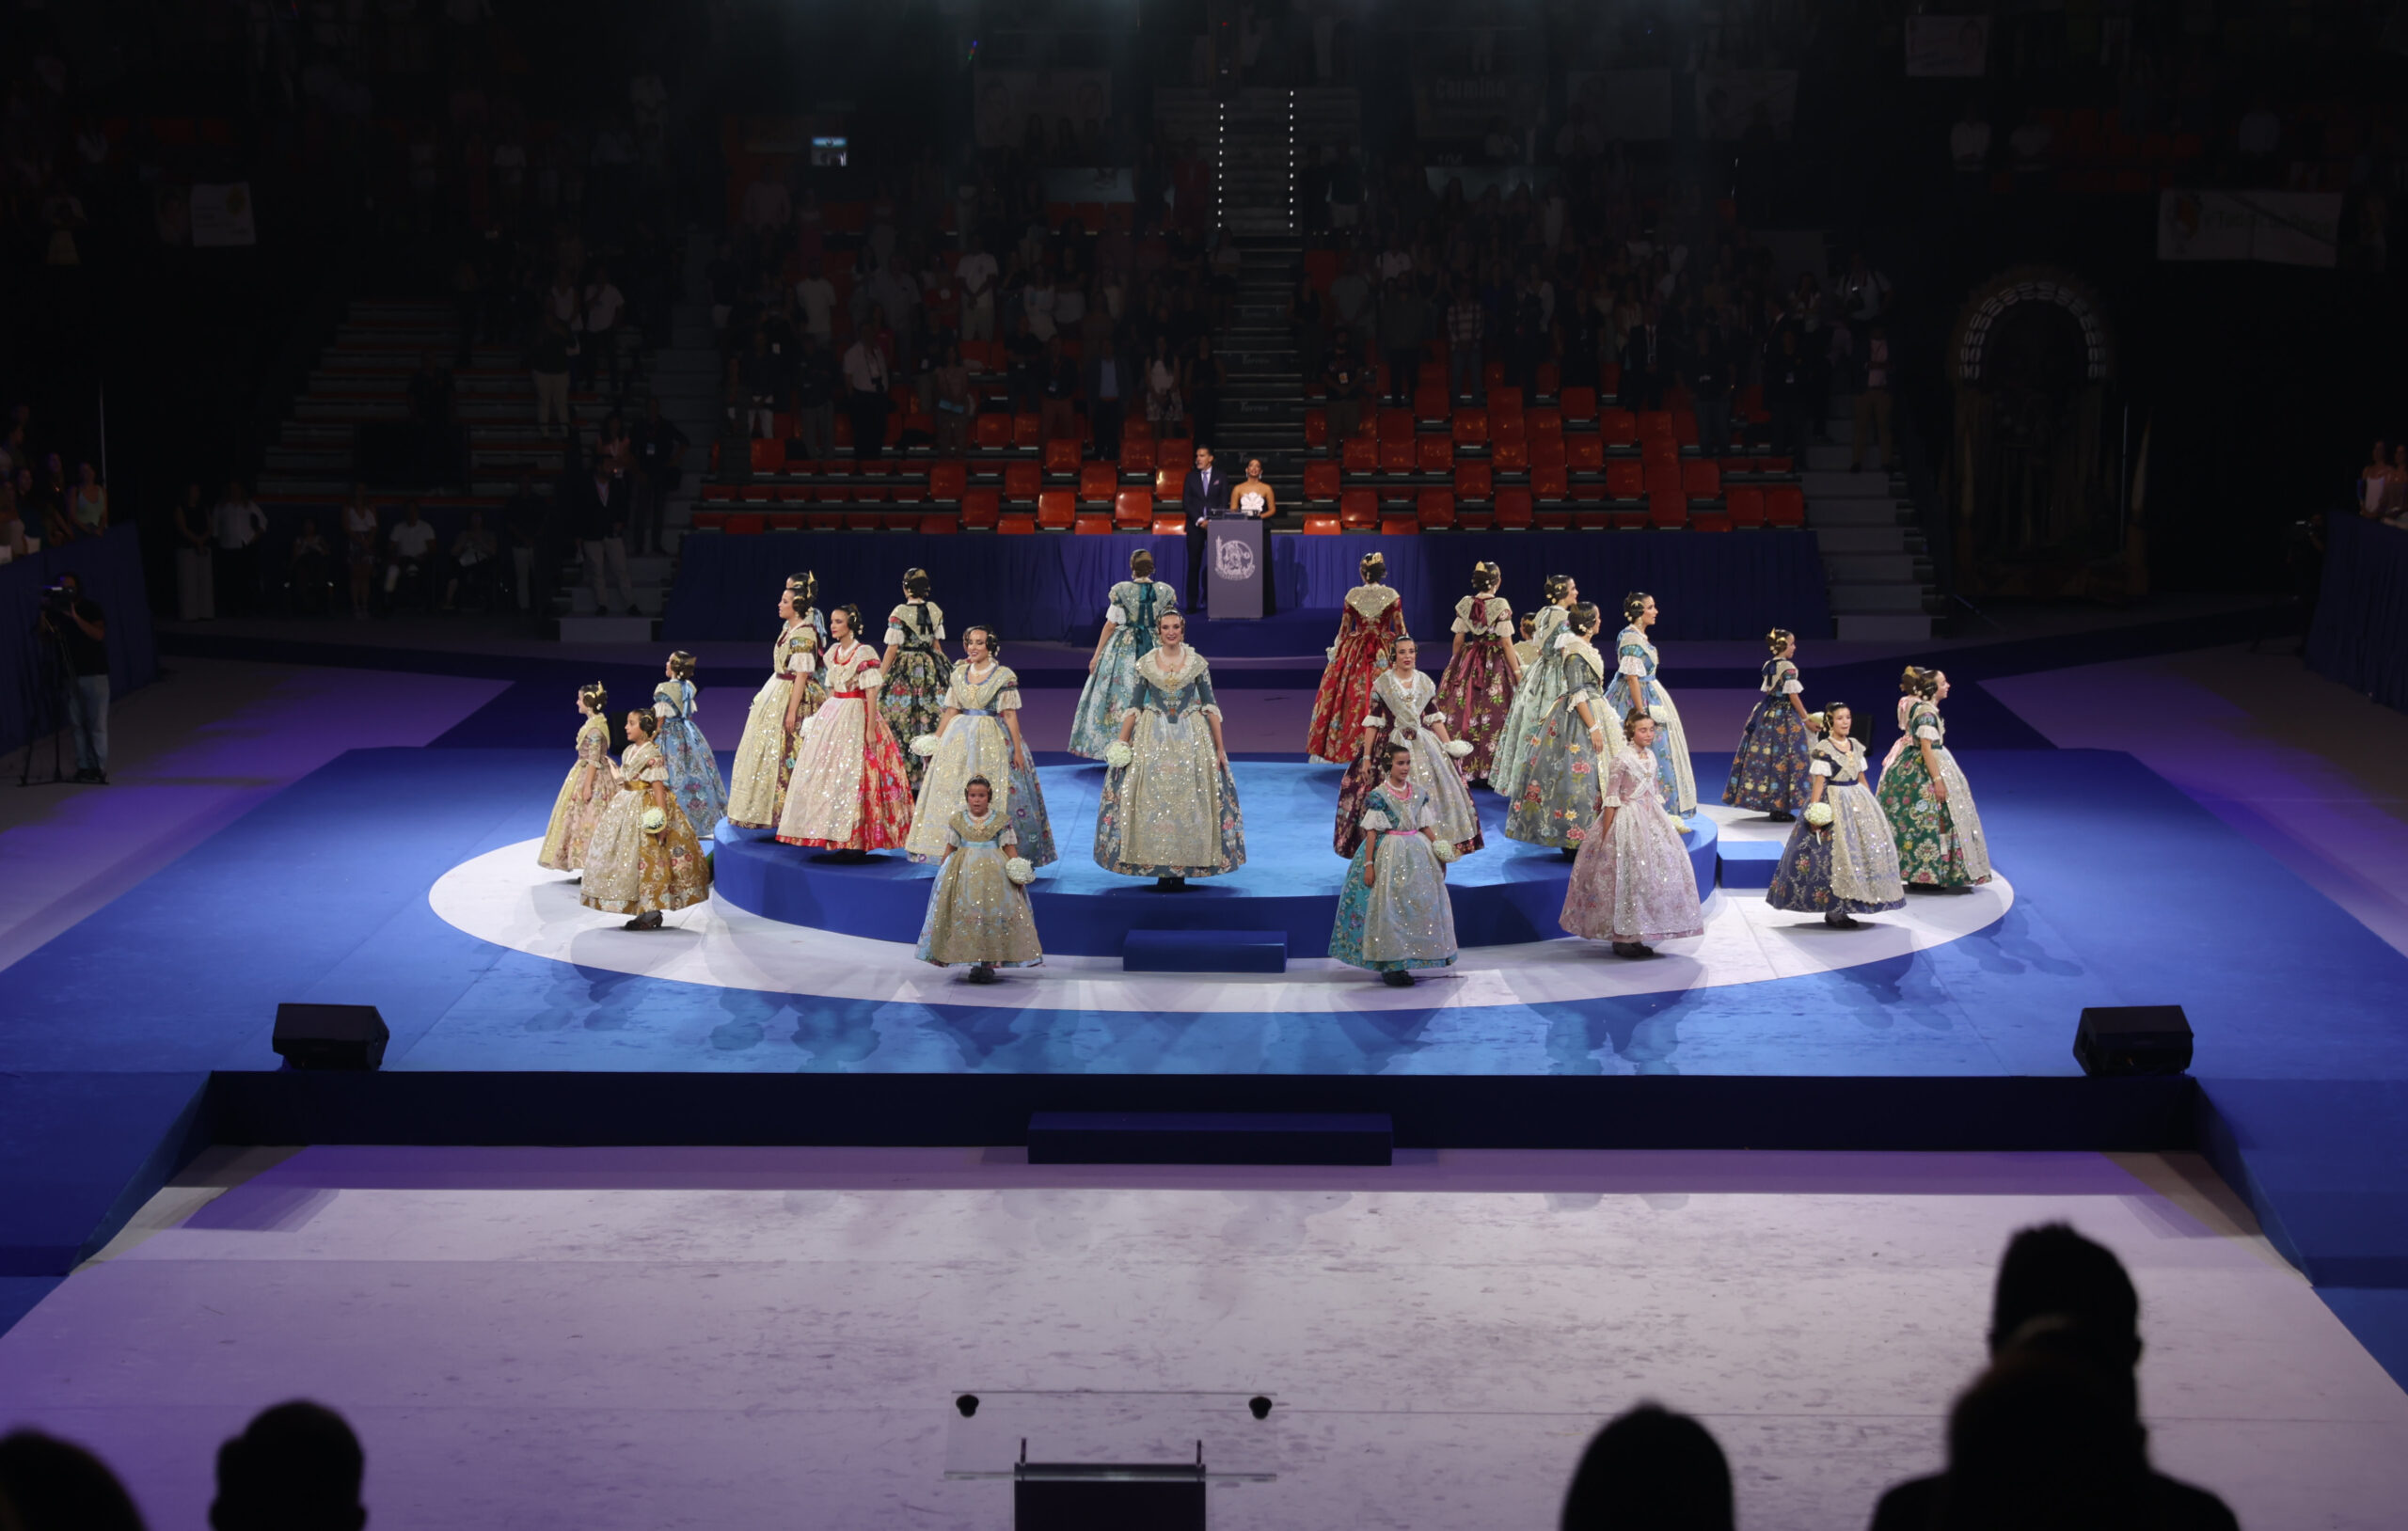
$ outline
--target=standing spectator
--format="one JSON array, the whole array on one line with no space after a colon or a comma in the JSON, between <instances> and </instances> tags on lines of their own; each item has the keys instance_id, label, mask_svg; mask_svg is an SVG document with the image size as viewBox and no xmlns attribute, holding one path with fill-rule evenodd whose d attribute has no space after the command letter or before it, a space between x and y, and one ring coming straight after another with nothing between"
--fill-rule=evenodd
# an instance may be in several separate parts
<instances>
[{"instance_id":1,"label":"standing spectator","mask_svg":"<svg viewBox=\"0 0 2408 1531\"><path fill-rule=\"evenodd\" d=\"M1764 368L1764 395L1771 421L1773 454L1793 457L1798 467L1805 467L1808 444L1806 414L1811 389L1807 361L1800 352L1798 327L1785 324L1780 326Z\"/></svg>"},{"instance_id":2,"label":"standing spectator","mask_svg":"<svg viewBox=\"0 0 2408 1531\"><path fill-rule=\"evenodd\" d=\"M1095 453L1101 459L1117 462L1119 458L1126 402L1134 390L1134 370L1107 325L1100 342L1088 345L1085 361L1085 388Z\"/></svg>"},{"instance_id":3,"label":"standing spectator","mask_svg":"<svg viewBox=\"0 0 2408 1531\"><path fill-rule=\"evenodd\" d=\"M259 588L257 562L258 544L267 526L266 514L239 481L229 481L224 497L212 512L212 532L215 543L214 581L217 595L222 598L229 616L248 616L254 610Z\"/></svg>"},{"instance_id":4,"label":"standing spectator","mask_svg":"<svg viewBox=\"0 0 2408 1531\"><path fill-rule=\"evenodd\" d=\"M479 610L486 609L492 596L499 550L496 539L485 524L482 510L471 507L464 529L454 537L450 552L452 569L441 608L448 612L456 609L464 586Z\"/></svg>"},{"instance_id":5,"label":"standing spectator","mask_svg":"<svg viewBox=\"0 0 2408 1531\"><path fill-rule=\"evenodd\" d=\"M1184 402L1180 387L1180 368L1172 355L1168 336L1157 333L1142 373L1146 416L1158 436L1175 430L1184 416Z\"/></svg>"},{"instance_id":6,"label":"standing spectator","mask_svg":"<svg viewBox=\"0 0 2408 1531\"><path fill-rule=\"evenodd\" d=\"M1356 356L1353 330L1341 328L1333 339L1331 355L1323 374L1327 397L1328 453L1333 456L1342 455L1344 443L1361 431L1368 371Z\"/></svg>"},{"instance_id":7,"label":"standing spectator","mask_svg":"<svg viewBox=\"0 0 2408 1531\"><path fill-rule=\"evenodd\" d=\"M511 561L516 609L529 613L534 612L536 555L541 545L548 508L547 500L535 492L533 469L522 468L516 487L502 509L502 526ZM548 588L548 577L542 583Z\"/></svg>"},{"instance_id":8,"label":"standing spectator","mask_svg":"<svg viewBox=\"0 0 2408 1531\"><path fill-rule=\"evenodd\" d=\"M1006 346L1006 384L1012 408L1017 412L1029 413L1038 411L1044 381L1045 343L1024 325L1015 325Z\"/></svg>"},{"instance_id":9,"label":"standing spectator","mask_svg":"<svg viewBox=\"0 0 2408 1531\"><path fill-rule=\"evenodd\" d=\"M414 499L405 503L404 518L391 529L388 543L389 554L384 587L389 608L397 609L404 599L401 588L406 580L409 596L424 609L432 607L434 600L434 560L438 535L435 528L421 517L420 503Z\"/></svg>"},{"instance_id":10,"label":"standing spectator","mask_svg":"<svg viewBox=\"0 0 2408 1531\"><path fill-rule=\"evenodd\" d=\"M1877 433L1882 470L1894 472L1896 458L1892 423L1891 355L1885 325L1876 322L1869 328L1863 365L1862 385L1854 402L1850 472L1861 471L1868 437Z\"/></svg>"},{"instance_id":11,"label":"standing spectator","mask_svg":"<svg viewBox=\"0 0 2408 1531\"><path fill-rule=\"evenodd\" d=\"M1343 271L1331 283L1330 297L1339 325L1354 335L1359 349L1367 350L1373 339L1376 316L1373 289L1360 268L1359 259L1350 253Z\"/></svg>"},{"instance_id":12,"label":"standing spectator","mask_svg":"<svg viewBox=\"0 0 2408 1531\"><path fill-rule=\"evenodd\" d=\"M364 485L355 483L342 519L352 612L356 620L370 616L381 529L378 513L367 498Z\"/></svg>"},{"instance_id":13,"label":"standing spectator","mask_svg":"<svg viewBox=\"0 0 2408 1531\"><path fill-rule=\"evenodd\" d=\"M540 433L547 436L564 434L570 422L569 403L570 334L565 323L548 309L543 314L528 357L534 387L536 422Z\"/></svg>"},{"instance_id":14,"label":"standing spectator","mask_svg":"<svg viewBox=\"0 0 2408 1531\"><path fill-rule=\"evenodd\" d=\"M105 534L110 523L107 489L100 483L93 464L82 462L77 465L76 481L70 497L69 519L76 535L83 538L95 538Z\"/></svg>"},{"instance_id":15,"label":"standing spectator","mask_svg":"<svg viewBox=\"0 0 2408 1531\"><path fill-rule=\"evenodd\" d=\"M784 371L766 324L752 329L750 349L741 360L740 378L747 437L753 439L767 439L775 437L775 415L784 391Z\"/></svg>"},{"instance_id":16,"label":"standing spectator","mask_svg":"<svg viewBox=\"0 0 2408 1531\"><path fill-rule=\"evenodd\" d=\"M1424 307L1419 296L1401 276L1386 279L1379 305L1378 324L1381 353L1389 371L1389 391L1398 404L1409 404L1418 381L1419 360L1427 339Z\"/></svg>"},{"instance_id":17,"label":"standing spectator","mask_svg":"<svg viewBox=\"0 0 2408 1531\"><path fill-rule=\"evenodd\" d=\"M1700 325L1688 352L1687 386L1692 397L1703 455L1717 459L1729 450L1733 380L1730 358L1718 332L1712 325Z\"/></svg>"},{"instance_id":18,"label":"standing spectator","mask_svg":"<svg viewBox=\"0 0 2408 1531\"><path fill-rule=\"evenodd\" d=\"M636 602L627 567L625 529L628 520L629 487L625 475L614 473L597 460L590 475L580 476L570 526L578 543L597 616L610 616L609 584L615 579L628 615L636 614Z\"/></svg>"},{"instance_id":19,"label":"standing spectator","mask_svg":"<svg viewBox=\"0 0 2408 1531\"><path fill-rule=\"evenodd\" d=\"M109 663L105 645L106 624L103 608L84 595L80 576L70 571L59 577L67 597L62 622L44 616L60 646L70 677L64 699L68 723L72 734L77 761L76 781L103 784L107 781L108 714L110 696Z\"/></svg>"},{"instance_id":20,"label":"standing spectator","mask_svg":"<svg viewBox=\"0 0 2408 1531\"><path fill-rule=\"evenodd\" d=\"M662 551L665 506L682 483L682 460L690 441L678 426L663 415L657 395L647 398L644 418L636 428L631 439L635 474L636 501L630 533L631 552L639 557Z\"/></svg>"},{"instance_id":21,"label":"standing spectator","mask_svg":"<svg viewBox=\"0 0 2408 1531\"><path fill-rule=\"evenodd\" d=\"M1076 439L1079 434L1076 414L1076 402L1080 386L1078 364L1066 355L1059 334L1047 342L1047 359L1039 405L1041 440Z\"/></svg>"},{"instance_id":22,"label":"standing spectator","mask_svg":"<svg viewBox=\"0 0 2408 1531\"><path fill-rule=\"evenodd\" d=\"M994 336L996 288L999 269L995 258L987 251L984 241L974 236L954 270L961 288L961 338L968 341L990 341Z\"/></svg>"},{"instance_id":23,"label":"standing spectator","mask_svg":"<svg viewBox=\"0 0 2408 1531\"><path fill-rule=\"evenodd\" d=\"M1640 318L1628 329L1624 340L1619 393L1623 407L1645 412L1663 409L1670 358L1654 302L1645 304Z\"/></svg>"},{"instance_id":24,"label":"standing spectator","mask_svg":"<svg viewBox=\"0 0 2408 1531\"><path fill-rule=\"evenodd\" d=\"M793 295L801 312L806 334L823 344L833 343L832 319L835 304L835 289L823 273L823 261L815 257L807 262L805 277L795 284Z\"/></svg>"},{"instance_id":25,"label":"standing spectator","mask_svg":"<svg viewBox=\"0 0 2408 1531\"><path fill-rule=\"evenodd\" d=\"M211 555L211 515L203 502L204 493L198 481L190 481L175 512L175 528L180 545L177 549L178 615L182 622L214 620L214 584Z\"/></svg>"},{"instance_id":26,"label":"standing spectator","mask_svg":"<svg viewBox=\"0 0 2408 1531\"><path fill-rule=\"evenodd\" d=\"M20 489L21 512L29 524L40 525L45 545L59 546L75 540L75 529L68 511L66 483L58 454L49 454L40 472L23 474Z\"/></svg>"},{"instance_id":27,"label":"standing spectator","mask_svg":"<svg viewBox=\"0 0 2408 1531\"><path fill-rule=\"evenodd\" d=\"M0 548L6 548L10 559L27 556L31 550L22 515L18 510L15 486L12 480L0 481Z\"/></svg>"},{"instance_id":28,"label":"standing spectator","mask_svg":"<svg viewBox=\"0 0 2408 1531\"><path fill-rule=\"evenodd\" d=\"M1450 400L1469 399L1484 402L1485 393L1481 361L1481 348L1486 314L1467 282L1456 282L1453 301L1447 313L1450 375L1449 389Z\"/></svg>"},{"instance_id":29,"label":"standing spectator","mask_svg":"<svg viewBox=\"0 0 2408 1531\"><path fill-rule=\"evenodd\" d=\"M292 614L321 615L330 607L333 592L332 570L332 548L322 533L316 516L309 516L290 548L284 582L287 611Z\"/></svg>"},{"instance_id":30,"label":"standing spectator","mask_svg":"<svg viewBox=\"0 0 2408 1531\"><path fill-rule=\"evenodd\" d=\"M883 456L886 419L892 404L888 392L890 374L887 357L865 329L845 352L842 366L852 432L855 460L878 460ZM874 305L871 312L874 326L883 317Z\"/></svg>"},{"instance_id":31,"label":"standing spectator","mask_svg":"<svg viewBox=\"0 0 2408 1531\"><path fill-rule=\"evenodd\" d=\"M1850 324L1860 331L1884 316L1892 289L1890 279L1871 264L1864 252L1860 250L1852 254L1849 270L1842 281L1840 292L1843 311Z\"/></svg>"},{"instance_id":32,"label":"standing spectator","mask_svg":"<svg viewBox=\"0 0 2408 1531\"><path fill-rule=\"evenodd\" d=\"M806 336L805 346L796 370L795 393L799 437L803 441L805 459L816 463L832 460L835 455L834 415L837 391L843 380L834 355L828 341L816 335Z\"/></svg>"},{"instance_id":33,"label":"standing spectator","mask_svg":"<svg viewBox=\"0 0 2408 1531\"><path fill-rule=\"evenodd\" d=\"M625 297L611 281L607 268L596 263L592 280L582 290L584 375L590 388L598 364L606 370L610 391L615 395L620 386L620 334Z\"/></svg>"}]
</instances>

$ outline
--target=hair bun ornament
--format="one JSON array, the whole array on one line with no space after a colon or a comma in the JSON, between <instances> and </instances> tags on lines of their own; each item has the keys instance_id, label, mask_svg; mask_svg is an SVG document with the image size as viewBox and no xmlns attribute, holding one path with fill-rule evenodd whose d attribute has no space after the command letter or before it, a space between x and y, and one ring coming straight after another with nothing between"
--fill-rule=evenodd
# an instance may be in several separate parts
<instances>
[{"instance_id":1,"label":"hair bun ornament","mask_svg":"<svg viewBox=\"0 0 2408 1531\"><path fill-rule=\"evenodd\" d=\"M1452 758L1461 759L1469 755L1472 751L1472 747L1466 740L1454 739L1449 741L1444 747L1445 752Z\"/></svg>"},{"instance_id":2,"label":"hair bun ornament","mask_svg":"<svg viewBox=\"0 0 2408 1531\"><path fill-rule=\"evenodd\" d=\"M1134 753L1130 745L1123 741L1114 740L1107 745L1104 756L1107 766L1117 769L1125 768L1133 761Z\"/></svg>"},{"instance_id":3,"label":"hair bun ornament","mask_svg":"<svg viewBox=\"0 0 2408 1531\"><path fill-rule=\"evenodd\" d=\"M911 753L923 759L930 758L937 752L939 742L937 735L929 733L915 736L911 742L909 748Z\"/></svg>"},{"instance_id":4,"label":"hair bun ornament","mask_svg":"<svg viewBox=\"0 0 2408 1531\"><path fill-rule=\"evenodd\" d=\"M1024 886L1033 880L1036 871L1032 863L1025 858L1015 856L1006 860L1005 867L1006 876L1013 884Z\"/></svg>"},{"instance_id":5,"label":"hair bun ornament","mask_svg":"<svg viewBox=\"0 0 2408 1531\"><path fill-rule=\"evenodd\" d=\"M649 834L659 834L666 829L667 817L665 811L657 806L645 810L641 821L642 829Z\"/></svg>"},{"instance_id":6,"label":"hair bun ornament","mask_svg":"<svg viewBox=\"0 0 2408 1531\"><path fill-rule=\"evenodd\" d=\"M1812 828L1823 828L1831 824L1834 814L1829 803L1817 802L1807 807L1803 814L1803 821Z\"/></svg>"}]
</instances>

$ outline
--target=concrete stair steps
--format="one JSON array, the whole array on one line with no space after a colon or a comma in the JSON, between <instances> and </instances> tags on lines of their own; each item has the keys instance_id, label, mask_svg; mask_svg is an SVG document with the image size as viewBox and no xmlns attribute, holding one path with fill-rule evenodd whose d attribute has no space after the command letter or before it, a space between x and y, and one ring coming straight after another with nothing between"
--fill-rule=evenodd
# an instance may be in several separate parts
<instances>
[{"instance_id":1,"label":"concrete stair steps","mask_svg":"<svg viewBox=\"0 0 2408 1531\"><path fill-rule=\"evenodd\" d=\"M1892 499L1828 500L1817 501L1810 498L1806 506L1807 524L1818 529L1828 527L1865 528L1904 528L1913 525L1911 510Z\"/></svg>"},{"instance_id":2,"label":"concrete stair steps","mask_svg":"<svg viewBox=\"0 0 2408 1531\"><path fill-rule=\"evenodd\" d=\"M1924 550L1923 539L1919 531L1908 526L1815 526L1818 546L1827 560L1834 555L1910 553L1921 554Z\"/></svg>"},{"instance_id":3,"label":"concrete stair steps","mask_svg":"<svg viewBox=\"0 0 2408 1531\"><path fill-rule=\"evenodd\" d=\"M1834 612L1924 613L1927 591L1921 584L1910 582L1849 582L1830 584L1827 588L1827 594Z\"/></svg>"},{"instance_id":4,"label":"concrete stair steps","mask_svg":"<svg viewBox=\"0 0 2408 1531\"><path fill-rule=\"evenodd\" d=\"M1907 582L1922 586L1931 572L1927 560L1909 553L1834 553L1826 547L1822 560L1828 583L1847 585Z\"/></svg>"},{"instance_id":5,"label":"concrete stair steps","mask_svg":"<svg viewBox=\"0 0 2408 1531\"><path fill-rule=\"evenodd\" d=\"M1932 638L1932 616L1926 612L1835 612L1835 637L1845 641L1919 642Z\"/></svg>"},{"instance_id":6,"label":"concrete stair steps","mask_svg":"<svg viewBox=\"0 0 2408 1531\"><path fill-rule=\"evenodd\" d=\"M651 642L656 638L658 621L653 617L600 617L567 615L558 619L559 639L562 644L619 644Z\"/></svg>"},{"instance_id":7,"label":"concrete stair steps","mask_svg":"<svg viewBox=\"0 0 2408 1531\"><path fill-rule=\"evenodd\" d=\"M1891 497L1894 492L1893 481L1888 473L1877 471L1855 473L1808 469L1799 474L1805 497L1810 500L1822 499Z\"/></svg>"}]
</instances>

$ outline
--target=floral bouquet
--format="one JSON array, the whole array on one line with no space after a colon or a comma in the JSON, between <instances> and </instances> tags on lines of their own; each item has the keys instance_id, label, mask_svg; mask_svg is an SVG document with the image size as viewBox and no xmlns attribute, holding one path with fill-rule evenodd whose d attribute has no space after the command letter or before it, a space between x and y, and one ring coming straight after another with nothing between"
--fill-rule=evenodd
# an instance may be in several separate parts
<instances>
[{"instance_id":1,"label":"floral bouquet","mask_svg":"<svg viewBox=\"0 0 2408 1531\"><path fill-rule=\"evenodd\" d=\"M1025 885L1032 881L1035 876L1035 868L1027 859L1015 856L1006 860L1005 870L1007 878L1016 885Z\"/></svg>"},{"instance_id":2,"label":"floral bouquet","mask_svg":"<svg viewBox=\"0 0 2408 1531\"><path fill-rule=\"evenodd\" d=\"M1833 811L1828 803L1817 802L1806 807L1803 815L1803 821L1812 828L1820 829L1830 826L1833 819Z\"/></svg>"},{"instance_id":3,"label":"floral bouquet","mask_svg":"<svg viewBox=\"0 0 2408 1531\"><path fill-rule=\"evenodd\" d=\"M930 734L925 734L914 737L910 743L909 748L912 754L924 759L930 758L937 752L939 742L937 735Z\"/></svg>"},{"instance_id":4,"label":"floral bouquet","mask_svg":"<svg viewBox=\"0 0 2408 1531\"><path fill-rule=\"evenodd\" d=\"M1452 758L1460 759L1469 756L1473 748L1469 742L1460 739L1452 739L1444 746L1445 752Z\"/></svg>"},{"instance_id":5,"label":"floral bouquet","mask_svg":"<svg viewBox=\"0 0 2408 1531\"><path fill-rule=\"evenodd\" d=\"M1647 707L1647 716L1660 726L1670 724L1671 715L1663 707L1652 704Z\"/></svg>"},{"instance_id":6,"label":"floral bouquet","mask_svg":"<svg viewBox=\"0 0 2408 1531\"><path fill-rule=\"evenodd\" d=\"M1443 864L1452 863L1460 859L1462 852L1456 844L1442 839L1433 843L1433 852L1436 860Z\"/></svg>"},{"instance_id":7,"label":"floral bouquet","mask_svg":"<svg viewBox=\"0 0 2408 1531\"><path fill-rule=\"evenodd\" d=\"M666 829L667 817L665 811L657 806L646 810L640 822L644 833L656 835L659 834Z\"/></svg>"},{"instance_id":8,"label":"floral bouquet","mask_svg":"<svg viewBox=\"0 0 2408 1531\"><path fill-rule=\"evenodd\" d=\"M1116 769L1125 768L1133 761L1134 751L1125 741L1115 740L1108 744L1104 755L1106 766Z\"/></svg>"}]
</instances>

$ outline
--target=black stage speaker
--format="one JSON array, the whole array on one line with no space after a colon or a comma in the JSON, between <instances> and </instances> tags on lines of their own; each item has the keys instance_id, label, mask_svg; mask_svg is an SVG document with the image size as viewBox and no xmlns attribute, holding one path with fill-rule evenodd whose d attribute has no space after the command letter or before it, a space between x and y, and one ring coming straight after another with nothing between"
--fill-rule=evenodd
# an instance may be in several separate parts
<instances>
[{"instance_id":1,"label":"black stage speaker","mask_svg":"<svg viewBox=\"0 0 2408 1531\"><path fill-rule=\"evenodd\" d=\"M374 1005L279 1003L274 1032L273 1050L295 1068L370 1070L379 1069L390 1035L388 1028Z\"/></svg>"},{"instance_id":2,"label":"black stage speaker","mask_svg":"<svg viewBox=\"0 0 2408 1531\"><path fill-rule=\"evenodd\" d=\"M2168 1075L2185 1072L2194 1059L2194 1036L2183 1009L2178 1005L2084 1007L2072 1051L2087 1076Z\"/></svg>"}]
</instances>

